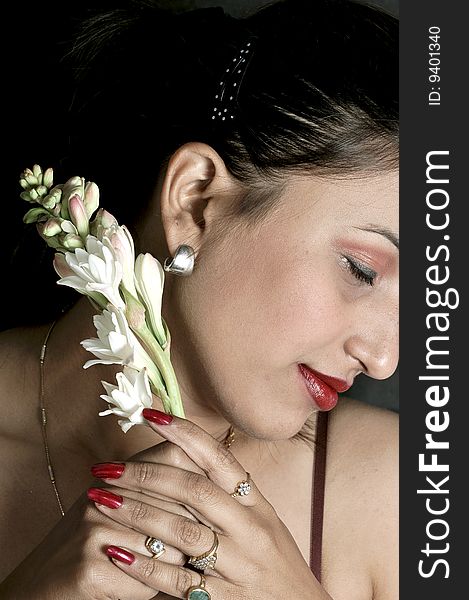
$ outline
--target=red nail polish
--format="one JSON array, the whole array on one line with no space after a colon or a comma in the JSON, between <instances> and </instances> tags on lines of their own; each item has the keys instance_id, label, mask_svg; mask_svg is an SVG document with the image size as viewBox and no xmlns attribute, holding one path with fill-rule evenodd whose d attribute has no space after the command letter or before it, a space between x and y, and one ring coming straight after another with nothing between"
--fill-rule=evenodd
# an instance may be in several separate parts
<instances>
[{"instance_id":1,"label":"red nail polish","mask_svg":"<svg viewBox=\"0 0 469 600\"><path fill-rule=\"evenodd\" d=\"M121 477L123 473L125 468L125 464L119 463L99 463L92 466L91 471L92 475L97 478L106 479L117 479Z\"/></svg>"},{"instance_id":2,"label":"red nail polish","mask_svg":"<svg viewBox=\"0 0 469 600\"><path fill-rule=\"evenodd\" d=\"M142 413L144 418L149 421L161 425L168 425L173 421L173 417L170 415L161 411L154 409L145 408Z\"/></svg>"},{"instance_id":3,"label":"red nail polish","mask_svg":"<svg viewBox=\"0 0 469 600\"><path fill-rule=\"evenodd\" d=\"M120 507L123 503L123 497L119 495L113 493L107 490L99 488L89 488L88 493L87 491L88 498L92 501L105 506L112 509L116 509Z\"/></svg>"},{"instance_id":4,"label":"red nail polish","mask_svg":"<svg viewBox=\"0 0 469 600\"><path fill-rule=\"evenodd\" d=\"M130 565L134 562L135 556L131 553L123 549L116 546L110 546L106 548L106 553L109 557L124 563Z\"/></svg>"}]
</instances>

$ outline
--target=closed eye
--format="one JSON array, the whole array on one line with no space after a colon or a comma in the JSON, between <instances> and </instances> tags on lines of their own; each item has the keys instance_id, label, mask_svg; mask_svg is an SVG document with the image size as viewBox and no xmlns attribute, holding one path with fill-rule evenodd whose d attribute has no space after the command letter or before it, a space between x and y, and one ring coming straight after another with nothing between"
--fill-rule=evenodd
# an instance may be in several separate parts
<instances>
[{"instance_id":1,"label":"closed eye","mask_svg":"<svg viewBox=\"0 0 469 600\"><path fill-rule=\"evenodd\" d=\"M360 282L362 282L372 287L377 276L377 272L372 269L353 259L347 256L342 256L342 260L345 262L346 267L355 278Z\"/></svg>"}]
</instances>

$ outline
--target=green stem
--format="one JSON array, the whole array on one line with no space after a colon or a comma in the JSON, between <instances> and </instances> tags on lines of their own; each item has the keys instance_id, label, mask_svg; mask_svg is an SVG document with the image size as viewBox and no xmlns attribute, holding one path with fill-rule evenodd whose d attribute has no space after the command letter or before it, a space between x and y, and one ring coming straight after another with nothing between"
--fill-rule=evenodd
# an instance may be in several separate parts
<instances>
[{"instance_id":1,"label":"green stem","mask_svg":"<svg viewBox=\"0 0 469 600\"><path fill-rule=\"evenodd\" d=\"M166 386L166 390L169 398L169 405L165 406L165 410L171 414L185 419L185 415L176 376L168 355L162 348L151 332L146 323L143 323L137 328L133 330L141 340L150 356L158 368L162 376ZM164 406L165 401L162 398Z\"/></svg>"}]
</instances>

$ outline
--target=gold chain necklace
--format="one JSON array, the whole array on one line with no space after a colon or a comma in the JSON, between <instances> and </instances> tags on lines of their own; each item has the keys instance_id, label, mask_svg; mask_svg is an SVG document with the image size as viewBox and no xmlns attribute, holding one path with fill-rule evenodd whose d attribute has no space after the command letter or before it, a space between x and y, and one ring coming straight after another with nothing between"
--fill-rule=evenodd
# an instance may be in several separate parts
<instances>
[{"instance_id":1,"label":"gold chain necklace","mask_svg":"<svg viewBox=\"0 0 469 600\"><path fill-rule=\"evenodd\" d=\"M52 332L58 320L54 320L50 326L44 339L41 349L39 363L40 361L40 415L42 436L45 455L46 459L49 478L55 495L61 516L65 514L56 481L53 467L50 452L47 434L47 414L45 404L45 362L48 342ZM235 440L235 430L231 424L229 430L222 443L229 449Z\"/></svg>"},{"instance_id":2,"label":"gold chain necklace","mask_svg":"<svg viewBox=\"0 0 469 600\"><path fill-rule=\"evenodd\" d=\"M56 482L54 471L51 460L47 434L47 414L45 406L45 361L48 342L53 329L57 321L55 320L48 329L41 349L40 358L40 414L42 429L42 435L45 454L46 458L49 477L60 511L61 515L64 516L64 510Z\"/></svg>"}]
</instances>

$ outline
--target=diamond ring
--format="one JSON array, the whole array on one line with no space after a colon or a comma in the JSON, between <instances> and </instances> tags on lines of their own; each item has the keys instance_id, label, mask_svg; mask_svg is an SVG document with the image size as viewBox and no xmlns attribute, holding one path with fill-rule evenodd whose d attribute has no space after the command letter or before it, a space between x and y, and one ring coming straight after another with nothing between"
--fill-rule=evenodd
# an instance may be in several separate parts
<instances>
[{"instance_id":1,"label":"diamond ring","mask_svg":"<svg viewBox=\"0 0 469 600\"><path fill-rule=\"evenodd\" d=\"M153 554L152 559L158 559L165 551L165 547L164 543L160 540L150 536L146 538L145 544L146 548Z\"/></svg>"},{"instance_id":2,"label":"diamond ring","mask_svg":"<svg viewBox=\"0 0 469 600\"><path fill-rule=\"evenodd\" d=\"M245 496L249 494L252 488L250 481L251 482L250 474L247 471L247 476L246 480L240 481L237 485L234 492L231 495L231 497L235 498L239 496Z\"/></svg>"},{"instance_id":3,"label":"diamond ring","mask_svg":"<svg viewBox=\"0 0 469 600\"><path fill-rule=\"evenodd\" d=\"M213 530L214 537L214 541L212 546L209 551L199 556L193 556L189 557L188 563L196 569L202 571L206 569L214 569L217 558L217 552L219 541L217 533Z\"/></svg>"}]
</instances>

